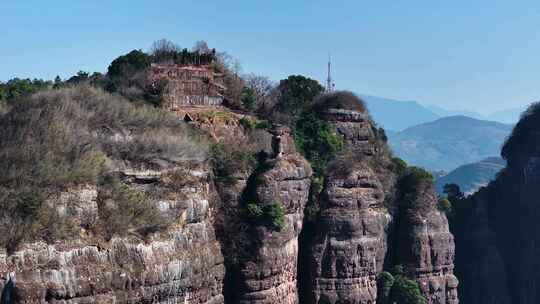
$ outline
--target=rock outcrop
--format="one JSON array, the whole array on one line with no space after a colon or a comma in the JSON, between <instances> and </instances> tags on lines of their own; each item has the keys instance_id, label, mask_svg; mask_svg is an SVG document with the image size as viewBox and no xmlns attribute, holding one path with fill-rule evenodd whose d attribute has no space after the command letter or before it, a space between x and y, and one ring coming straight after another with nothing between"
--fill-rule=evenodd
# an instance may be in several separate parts
<instances>
[{"instance_id":1,"label":"rock outcrop","mask_svg":"<svg viewBox=\"0 0 540 304\"><path fill-rule=\"evenodd\" d=\"M404 198L398 213L396 232L396 263L404 266L406 273L417 281L424 296L429 304L455 304L459 303L457 290L458 280L453 273L455 249L453 236L449 230L448 221L444 213L438 209L438 200L432 185L422 184L417 187L413 196Z\"/></svg>"},{"instance_id":2,"label":"rock outcrop","mask_svg":"<svg viewBox=\"0 0 540 304\"><path fill-rule=\"evenodd\" d=\"M388 230L392 218L384 206L384 191L375 173L366 164L358 164L348 172L331 172L328 177L322 197L320 214L317 223L316 234L312 249L311 266L312 289L310 303L375 303L377 296L377 275L382 271L386 255Z\"/></svg>"},{"instance_id":3,"label":"rock outcrop","mask_svg":"<svg viewBox=\"0 0 540 304\"><path fill-rule=\"evenodd\" d=\"M107 169L121 184L138 193L144 193L160 214L172 222L163 230L148 227L148 233L126 228L126 236L109 238L99 234L99 221L112 199L105 185L80 185L49 196L46 204L63 216L70 216L78 228L76 237L47 244L43 242L22 243L14 253L0 252L0 291L17 303L195 303L200 304L341 303L373 304L378 301L377 278L380 273L399 263L404 265L408 275L418 282L429 303L457 304L457 280L453 273L454 244L445 215L437 209L437 199L431 187L419 189L412 205L402 204L393 161L384 143L384 136L363 110L323 109L318 114L327 120L345 141L346 151L327 170L322 192L315 195L311 189L312 169L306 159L297 152L288 127L275 126L268 132L240 120L252 118L222 109L200 109L185 113L183 118L224 145L233 146L238 151L223 150L225 161L238 162L243 167L225 168L228 176L219 176L212 160L194 159L190 162L160 157L160 151L156 151L153 158L137 165L128 160L110 159ZM318 211L305 212L308 199ZM129 136L116 136L115 142L130 141ZM305 229L304 213L310 215L309 229ZM509 253L501 249L502 258ZM298 240L302 232L305 240Z\"/></svg>"},{"instance_id":4,"label":"rock outcrop","mask_svg":"<svg viewBox=\"0 0 540 304\"><path fill-rule=\"evenodd\" d=\"M538 219L540 212L539 200L540 190L540 104L533 104L519 121L503 148L501 154L507 161L507 166L492 183L467 199L463 207L453 225L457 241L457 271L465 283L460 290L463 303L487 304L492 303L502 304L511 303L527 304L540 302L540 264L537 259L540 254L540 223Z\"/></svg>"},{"instance_id":5,"label":"rock outcrop","mask_svg":"<svg viewBox=\"0 0 540 304\"><path fill-rule=\"evenodd\" d=\"M377 276L383 269L387 255L388 244L387 243L392 221L392 215L385 205L385 200L391 200L395 175L384 166L386 160L383 151L378 149L376 135L373 130L369 117L366 113L342 109L325 109L321 114L327 121L331 122L339 135L343 136L347 146L354 158L337 161L329 170L319 204L320 208L313 239L309 268L311 285L307 298L309 303L375 303L377 298Z\"/></svg>"},{"instance_id":6,"label":"rock outcrop","mask_svg":"<svg viewBox=\"0 0 540 304\"><path fill-rule=\"evenodd\" d=\"M377 303L377 276L384 270L388 270L394 265L402 264L407 271L407 275L419 283L421 291L429 303L448 304L458 304L457 288L459 280L453 275L454 261L454 242L445 214L438 209L437 197L431 186L419 189L413 203L404 205L399 194L402 190L396 180L396 175L391 171L392 164L380 130L375 127L366 113L351 109L324 109L321 114L344 138L351 159L340 160L330 167L320 202L320 212L316 225L316 230L312 246L310 272L312 284L309 303Z\"/></svg>"},{"instance_id":7,"label":"rock outcrop","mask_svg":"<svg viewBox=\"0 0 540 304\"><path fill-rule=\"evenodd\" d=\"M212 199L214 190L209 182L207 166L203 165L189 172L193 181L190 185L174 191L166 191L163 186L168 176L168 171L157 172L150 180L147 173L132 170L123 176L126 183L145 191L155 190L156 196L154 201L162 212L175 215L174 225L166 232L152 235L149 240L135 237L115 238L106 243L82 233L80 238L70 241L61 241L54 244L48 244L41 242L24 244L12 255L0 254L0 273L6 275L0 282L0 290L9 283L8 273L14 278L13 296L17 303L201 303L215 304L224 302L222 291L225 270L219 244L215 236L213 222L214 203ZM78 218L77 222L85 222L96 210L99 190L90 186L62 193L48 202ZM134 183L139 175L145 175L144 185Z\"/></svg>"},{"instance_id":8,"label":"rock outcrop","mask_svg":"<svg viewBox=\"0 0 540 304\"><path fill-rule=\"evenodd\" d=\"M247 181L241 181L240 186L244 187L242 196L236 195L230 195L231 191L223 191L229 194L223 203L232 210L227 213L236 215L234 232L226 227L222 230L234 233L233 240L226 243L239 250L228 250L226 256L230 261L227 270L231 272L228 283L233 286L227 295L232 303L298 303L297 278L298 236L302 228L303 214L305 205L308 199L310 184L311 168L305 159L295 151L288 129L283 127L273 129L274 140L273 145L274 151L270 158L263 161L258 165L264 167L255 170ZM247 203L255 203L263 209L267 208L273 204L279 204L284 212L284 222L282 227L267 227L251 221L245 214ZM248 197L254 201L247 201ZM228 255L234 255L233 259ZM238 184L233 187L238 188Z\"/></svg>"}]
</instances>

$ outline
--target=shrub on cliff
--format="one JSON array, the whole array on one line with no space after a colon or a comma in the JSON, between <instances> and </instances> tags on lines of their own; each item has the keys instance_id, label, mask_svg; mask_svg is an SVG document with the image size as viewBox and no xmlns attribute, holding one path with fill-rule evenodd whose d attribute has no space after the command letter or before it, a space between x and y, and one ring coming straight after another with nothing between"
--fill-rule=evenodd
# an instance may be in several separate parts
<instances>
[{"instance_id":1,"label":"shrub on cliff","mask_svg":"<svg viewBox=\"0 0 540 304\"><path fill-rule=\"evenodd\" d=\"M169 220L159 212L156 205L151 202L147 194L139 190L136 190L122 183L116 178L108 176L103 179L98 198L100 226L96 227L98 233L102 233L107 240L115 236L124 236L130 233L136 233L142 236L146 236L149 233L165 229L168 225Z\"/></svg>"},{"instance_id":2,"label":"shrub on cliff","mask_svg":"<svg viewBox=\"0 0 540 304\"><path fill-rule=\"evenodd\" d=\"M416 192L421 185L426 184L433 184L433 175L424 169L419 167L412 166L406 168L400 179L399 184L400 190L404 193L409 193Z\"/></svg>"},{"instance_id":3,"label":"shrub on cliff","mask_svg":"<svg viewBox=\"0 0 540 304\"><path fill-rule=\"evenodd\" d=\"M422 295L418 283L408 278L403 275L394 275L395 280L391 290L391 298L395 303L406 304L427 304L426 299Z\"/></svg>"},{"instance_id":4,"label":"shrub on cliff","mask_svg":"<svg viewBox=\"0 0 540 304\"><path fill-rule=\"evenodd\" d=\"M0 212L0 234L19 235L14 229L22 229L24 240L42 239L53 240L59 231L70 225L67 221L61 228L57 224L65 221L45 221L45 214L53 215L44 202L50 194L82 184L96 184L110 163L137 164L149 163L157 158L161 161L201 160L206 158L207 146L197 133L170 114L148 106L138 106L128 102L124 98L107 94L101 90L86 86L77 86L69 88L40 92L13 105L9 112L1 116L0 125L0 190ZM10 246L21 238L16 237L11 240L0 239L1 246Z\"/></svg>"},{"instance_id":5,"label":"shrub on cliff","mask_svg":"<svg viewBox=\"0 0 540 304\"><path fill-rule=\"evenodd\" d=\"M297 148L310 162L316 175L322 176L327 165L344 147L344 142L343 138L336 134L328 122L318 117L315 113L306 111L302 113L293 130L293 136Z\"/></svg>"},{"instance_id":6,"label":"shrub on cliff","mask_svg":"<svg viewBox=\"0 0 540 304\"><path fill-rule=\"evenodd\" d=\"M427 304L426 300L422 295L419 286L417 282L408 278L404 272L402 267L398 265L395 268L392 274L388 272L383 272L377 277L378 293L377 304L384 304L397 303L402 304Z\"/></svg>"},{"instance_id":7,"label":"shrub on cliff","mask_svg":"<svg viewBox=\"0 0 540 304\"><path fill-rule=\"evenodd\" d=\"M438 206L441 211L446 212L444 213L448 216L451 214L452 210L452 205L450 201L446 198L442 197L444 198L439 198L438 202Z\"/></svg>"},{"instance_id":8,"label":"shrub on cliff","mask_svg":"<svg viewBox=\"0 0 540 304\"><path fill-rule=\"evenodd\" d=\"M362 100L357 96L353 93L348 91L337 91L320 95L314 100L314 104L313 108L317 111L323 111L327 109L335 109L348 110L360 112L366 112L367 108L363 100Z\"/></svg>"},{"instance_id":9,"label":"shrub on cliff","mask_svg":"<svg viewBox=\"0 0 540 304\"><path fill-rule=\"evenodd\" d=\"M250 220L256 224L265 226L273 230L280 231L285 227L285 210L280 202L275 201L268 205L262 206L255 202L247 203L245 211L246 211L246 215Z\"/></svg>"}]
</instances>

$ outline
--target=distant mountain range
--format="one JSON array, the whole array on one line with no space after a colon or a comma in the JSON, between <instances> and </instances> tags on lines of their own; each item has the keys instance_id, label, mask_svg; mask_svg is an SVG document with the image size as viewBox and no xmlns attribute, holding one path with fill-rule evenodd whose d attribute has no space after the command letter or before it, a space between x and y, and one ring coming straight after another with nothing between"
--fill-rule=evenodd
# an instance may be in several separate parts
<instances>
[{"instance_id":1,"label":"distant mountain range","mask_svg":"<svg viewBox=\"0 0 540 304\"><path fill-rule=\"evenodd\" d=\"M388 131L399 131L415 125L435 120L441 117L440 116L415 101L401 101L385 98L367 95L358 95L364 100L368 107L370 114L377 124L383 127Z\"/></svg>"},{"instance_id":2,"label":"distant mountain range","mask_svg":"<svg viewBox=\"0 0 540 304\"><path fill-rule=\"evenodd\" d=\"M412 165L420 166L432 171L441 170L450 171L464 164L476 162L486 158L499 155L502 144L512 130L512 125L476 119L464 116L452 116L438 119L434 121L417 125L398 132L388 132L389 144L395 154Z\"/></svg>"},{"instance_id":3,"label":"distant mountain range","mask_svg":"<svg viewBox=\"0 0 540 304\"><path fill-rule=\"evenodd\" d=\"M526 107L522 107L495 112L489 115L483 115L473 111L461 110L450 110L431 105L424 105L415 101L404 101L369 95L358 94L366 103L371 115L376 122L388 131L400 131L413 126L438 119L444 117L460 115L482 120L496 121L501 123L514 124L519 120L520 114L524 111Z\"/></svg>"},{"instance_id":4,"label":"distant mountain range","mask_svg":"<svg viewBox=\"0 0 540 304\"><path fill-rule=\"evenodd\" d=\"M496 174L506 166L506 162L500 157L491 157L480 161L460 166L446 175L435 180L435 185L436 189L439 194L442 194L444 185L448 183L453 183L459 185L462 192L469 194L473 193L481 187L486 185L495 178Z\"/></svg>"}]
</instances>

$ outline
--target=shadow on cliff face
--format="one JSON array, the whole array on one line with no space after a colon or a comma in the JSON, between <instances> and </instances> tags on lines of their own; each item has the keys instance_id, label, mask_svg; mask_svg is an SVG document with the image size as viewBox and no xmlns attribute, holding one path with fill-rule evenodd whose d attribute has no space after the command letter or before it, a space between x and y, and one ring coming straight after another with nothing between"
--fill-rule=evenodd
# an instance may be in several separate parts
<instances>
[{"instance_id":1,"label":"shadow on cliff face","mask_svg":"<svg viewBox=\"0 0 540 304\"><path fill-rule=\"evenodd\" d=\"M502 148L501 155L507 161L507 165L490 184L469 197L455 201L455 216L451 223L451 227L456 236L456 272L460 278L460 298L462 303L487 304L507 304L512 303L527 304L540 303L540 263L538 263L540 236L538 197L540 196L540 135L540 103L534 103L524 113Z\"/></svg>"}]
</instances>

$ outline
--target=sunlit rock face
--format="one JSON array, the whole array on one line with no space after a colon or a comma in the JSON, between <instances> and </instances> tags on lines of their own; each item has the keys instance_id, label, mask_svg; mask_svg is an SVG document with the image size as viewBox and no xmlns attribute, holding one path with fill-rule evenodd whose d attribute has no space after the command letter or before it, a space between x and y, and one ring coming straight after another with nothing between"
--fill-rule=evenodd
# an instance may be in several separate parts
<instances>
[{"instance_id":1,"label":"sunlit rock face","mask_svg":"<svg viewBox=\"0 0 540 304\"><path fill-rule=\"evenodd\" d=\"M247 180L239 178L238 183L220 190L223 203L228 210L222 215L229 217L223 220L221 230L225 253L230 274L227 279L226 297L232 303L298 303L297 276L298 236L302 228L304 209L308 199L310 184L311 168L305 159L295 151L288 129L283 127L276 127L273 131L273 153L267 161L265 170L255 170ZM237 194L251 190L254 195L253 199L261 206L268 206L272 204L280 204L284 211L284 225L279 229L263 226L244 217L245 208L242 196Z\"/></svg>"},{"instance_id":2,"label":"sunlit rock face","mask_svg":"<svg viewBox=\"0 0 540 304\"><path fill-rule=\"evenodd\" d=\"M174 223L167 232L155 234L144 240L136 237L118 238L105 242L82 232L80 238L70 241L64 241L49 245L41 242L23 244L15 253L8 255L4 253L0 255L0 271L4 276L0 285L0 289L9 284L7 274L12 273L14 287L9 287L17 303L218 303L224 303L222 292L225 271L220 246L216 239L213 226L214 194L208 178L208 167L202 166L191 172L195 182L188 187L172 192L158 191L154 201L162 212L176 215ZM76 222L83 222L96 215L99 188L87 186L66 191L46 202L78 218ZM155 172L150 179L146 171L126 170L123 174L125 183L141 188L141 191L160 190L163 181L167 175L167 170ZM143 184L136 184L143 175L145 179Z\"/></svg>"},{"instance_id":3,"label":"sunlit rock face","mask_svg":"<svg viewBox=\"0 0 540 304\"><path fill-rule=\"evenodd\" d=\"M429 303L446 304L455 304L459 303L457 291L458 280L453 272L455 251L454 238L449 230L448 221L444 213L438 209L438 199L431 185L420 185L416 191L414 200L403 204L398 215L396 231L397 263L403 265L408 275L417 281L423 294Z\"/></svg>"},{"instance_id":4,"label":"sunlit rock face","mask_svg":"<svg viewBox=\"0 0 540 304\"><path fill-rule=\"evenodd\" d=\"M312 284L311 300L315 303L375 303L377 295L377 274L382 271L387 249L387 230L391 220L391 216L383 205L384 197L382 186L371 169L364 165L357 165L349 173L342 176L337 172L330 173L325 187L321 204L321 211L317 224L316 234L312 250L312 256L310 260Z\"/></svg>"},{"instance_id":5,"label":"sunlit rock face","mask_svg":"<svg viewBox=\"0 0 540 304\"><path fill-rule=\"evenodd\" d=\"M310 251L309 271L311 284L306 296L309 303L375 303L377 298L377 275L383 270L388 251L388 242L393 217L385 204L385 200L391 201L395 177L383 164L386 162L384 151L379 149L369 116L363 112L341 109L324 109L321 114L344 139L352 158L341 160L339 165L331 166L326 176L324 188L319 202L320 211L315 224L315 229Z\"/></svg>"}]
</instances>

